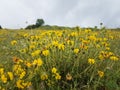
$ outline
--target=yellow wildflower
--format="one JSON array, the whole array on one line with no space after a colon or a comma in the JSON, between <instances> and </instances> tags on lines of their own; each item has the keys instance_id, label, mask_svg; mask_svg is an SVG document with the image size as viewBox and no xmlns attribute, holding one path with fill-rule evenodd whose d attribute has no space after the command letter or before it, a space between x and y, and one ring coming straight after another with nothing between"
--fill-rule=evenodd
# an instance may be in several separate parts
<instances>
[{"instance_id":1,"label":"yellow wildflower","mask_svg":"<svg viewBox=\"0 0 120 90\"><path fill-rule=\"evenodd\" d=\"M35 59L32 64L35 65L37 64L37 60Z\"/></svg>"},{"instance_id":2,"label":"yellow wildflower","mask_svg":"<svg viewBox=\"0 0 120 90\"><path fill-rule=\"evenodd\" d=\"M30 50L35 48L35 45L30 45L29 48Z\"/></svg>"},{"instance_id":3,"label":"yellow wildflower","mask_svg":"<svg viewBox=\"0 0 120 90\"><path fill-rule=\"evenodd\" d=\"M24 82L21 84L25 87L27 87L31 86L31 82Z\"/></svg>"},{"instance_id":4,"label":"yellow wildflower","mask_svg":"<svg viewBox=\"0 0 120 90\"><path fill-rule=\"evenodd\" d=\"M20 68L21 68L21 65L16 65L18 64L14 65L13 70L16 71Z\"/></svg>"},{"instance_id":5,"label":"yellow wildflower","mask_svg":"<svg viewBox=\"0 0 120 90\"><path fill-rule=\"evenodd\" d=\"M27 67L31 67L33 65L31 63L27 62L26 65Z\"/></svg>"},{"instance_id":6,"label":"yellow wildflower","mask_svg":"<svg viewBox=\"0 0 120 90\"><path fill-rule=\"evenodd\" d=\"M24 48L24 49L19 50L20 53L26 53L27 51L28 50Z\"/></svg>"},{"instance_id":7,"label":"yellow wildflower","mask_svg":"<svg viewBox=\"0 0 120 90\"><path fill-rule=\"evenodd\" d=\"M24 86L22 84L22 80L18 80L16 83L17 87L23 89L24 89Z\"/></svg>"},{"instance_id":8,"label":"yellow wildflower","mask_svg":"<svg viewBox=\"0 0 120 90\"><path fill-rule=\"evenodd\" d=\"M105 41L109 40L107 38L103 38L104 42Z\"/></svg>"},{"instance_id":9,"label":"yellow wildflower","mask_svg":"<svg viewBox=\"0 0 120 90\"><path fill-rule=\"evenodd\" d=\"M111 39L115 38L113 36L109 36L110 40Z\"/></svg>"},{"instance_id":10,"label":"yellow wildflower","mask_svg":"<svg viewBox=\"0 0 120 90\"><path fill-rule=\"evenodd\" d=\"M70 45L70 40L66 40L68 45Z\"/></svg>"},{"instance_id":11,"label":"yellow wildflower","mask_svg":"<svg viewBox=\"0 0 120 90\"><path fill-rule=\"evenodd\" d=\"M37 60L37 65L40 66L44 63L43 62L40 58L38 59Z\"/></svg>"},{"instance_id":12,"label":"yellow wildflower","mask_svg":"<svg viewBox=\"0 0 120 90\"><path fill-rule=\"evenodd\" d=\"M4 68L0 68L0 74L3 74L4 72Z\"/></svg>"},{"instance_id":13,"label":"yellow wildflower","mask_svg":"<svg viewBox=\"0 0 120 90\"><path fill-rule=\"evenodd\" d=\"M15 63L19 62L19 58L15 57L13 57L13 62Z\"/></svg>"},{"instance_id":14,"label":"yellow wildflower","mask_svg":"<svg viewBox=\"0 0 120 90\"><path fill-rule=\"evenodd\" d=\"M74 52L76 55L79 51L80 50L76 48L75 50L74 48Z\"/></svg>"},{"instance_id":15,"label":"yellow wildflower","mask_svg":"<svg viewBox=\"0 0 120 90\"><path fill-rule=\"evenodd\" d=\"M111 56L110 59L114 61L117 61L118 59L119 58L115 56Z\"/></svg>"},{"instance_id":16,"label":"yellow wildflower","mask_svg":"<svg viewBox=\"0 0 120 90\"><path fill-rule=\"evenodd\" d=\"M45 80L48 79L48 75L45 73L40 76L41 80Z\"/></svg>"},{"instance_id":17,"label":"yellow wildflower","mask_svg":"<svg viewBox=\"0 0 120 90\"><path fill-rule=\"evenodd\" d=\"M65 48L64 44L58 44L58 49L62 50L66 49Z\"/></svg>"},{"instance_id":18,"label":"yellow wildflower","mask_svg":"<svg viewBox=\"0 0 120 90\"><path fill-rule=\"evenodd\" d=\"M33 40L34 42L35 36L30 36L31 40Z\"/></svg>"},{"instance_id":19,"label":"yellow wildflower","mask_svg":"<svg viewBox=\"0 0 120 90\"><path fill-rule=\"evenodd\" d=\"M72 37L77 36L77 32L72 32L71 35Z\"/></svg>"},{"instance_id":20,"label":"yellow wildflower","mask_svg":"<svg viewBox=\"0 0 120 90\"><path fill-rule=\"evenodd\" d=\"M13 73L12 72L8 72L8 73L10 80L13 80Z\"/></svg>"},{"instance_id":21,"label":"yellow wildflower","mask_svg":"<svg viewBox=\"0 0 120 90\"><path fill-rule=\"evenodd\" d=\"M20 79L22 79L26 74L26 72L24 70L20 75Z\"/></svg>"},{"instance_id":22,"label":"yellow wildflower","mask_svg":"<svg viewBox=\"0 0 120 90\"><path fill-rule=\"evenodd\" d=\"M42 50L42 54L45 56L48 56L49 54L49 50L45 50L43 52Z\"/></svg>"},{"instance_id":23,"label":"yellow wildflower","mask_svg":"<svg viewBox=\"0 0 120 90\"><path fill-rule=\"evenodd\" d=\"M30 35L27 33L22 36L27 37Z\"/></svg>"},{"instance_id":24,"label":"yellow wildflower","mask_svg":"<svg viewBox=\"0 0 120 90\"><path fill-rule=\"evenodd\" d=\"M98 44L95 45L97 46L95 47L100 48L100 45Z\"/></svg>"},{"instance_id":25,"label":"yellow wildflower","mask_svg":"<svg viewBox=\"0 0 120 90\"><path fill-rule=\"evenodd\" d=\"M54 46L58 46L58 41L53 41L52 44Z\"/></svg>"},{"instance_id":26,"label":"yellow wildflower","mask_svg":"<svg viewBox=\"0 0 120 90\"><path fill-rule=\"evenodd\" d=\"M92 36L92 35L87 38L92 41L96 41L97 40L96 36Z\"/></svg>"},{"instance_id":27,"label":"yellow wildflower","mask_svg":"<svg viewBox=\"0 0 120 90\"><path fill-rule=\"evenodd\" d=\"M101 42L102 45L106 47L108 47L110 45L106 42Z\"/></svg>"},{"instance_id":28,"label":"yellow wildflower","mask_svg":"<svg viewBox=\"0 0 120 90\"><path fill-rule=\"evenodd\" d=\"M91 29L85 29L85 33L87 33L91 32Z\"/></svg>"},{"instance_id":29,"label":"yellow wildflower","mask_svg":"<svg viewBox=\"0 0 120 90\"><path fill-rule=\"evenodd\" d=\"M53 69L52 67L52 73L54 73L54 75L57 71L58 70L54 67Z\"/></svg>"},{"instance_id":30,"label":"yellow wildflower","mask_svg":"<svg viewBox=\"0 0 120 90\"><path fill-rule=\"evenodd\" d=\"M89 42L89 40L86 40L82 39L82 43L84 44L88 44Z\"/></svg>"},{"instance_id":31,"label":"yellow wildflower","mask_svg":"<svg viewBox=\"0 0 120 90\"><path fill-rule=\"evenodd\" d=\"M99 77L103 77L104 76L104 72L102 71L98 71L98 73Z\"/></svg>"},{"instance_id":32,"label":"yellow wildflower","mask_svg":"<svg viewBox=\"0 0 120 90\"><path fill-rule=\"evenodd\" d=\"M39 57L37 60L36 58L33 62L33 65L41 66L43 63L41 59Z\"/></svg>"},{"instance_id":33,"label":"yellow wildflower","mask_svg":"<svg viewBox=\"0 0 120 90\"><path fill-rule=\"evenodd\" d=\"M72 78L71 74L68 73L66 76L66 80L70 80L68 81L72 80Z\"/></svg>"},{"instance_id":34,"label":"yellow wildflower","mask_svg":"<svg viewBox=\"0 0 120 90\"><path fill-rule=\"evenodd\" d=\"M13 57L13 62L18 64L23 62L23 60L16 57Z\"/></svg>"},{"instance_id":35,"label":"yellow wildflower","mask_svg":"<svg viewBox=\"0 0 120 90\"><path fill-rule=\"evenodd\" d=\"M113 52L109 52L109 56L110 56L115 54Z\"/></svg>"},{"instance_id":36,"label":"yellow wildflower","mask_svg":"<svg viewBox=\"0 0 120 90\"><path fill-rule=\"evenodd\" d=\"M95 60L93 59L88 59L88 63L90 64L94 64L95 62Z\"/></svg>"},{"instance_id":37,"label":"yellow wildflower","mask_svg":"<svg viewBox=\"0 0 120 90\"><path fill-rule=\"evenodd\" d=\"M12 42L11 40L11 45L16 45L17 43L16 39L15 41L14 39Z\"/></svg>"},{"instance_id":38,"label":"yellow wildflower","mask_svg":"<svg viewBox=\"0 0 120 90\"><path fill-rule=\"evenodd\" d=\"M82 49L88 49L88 46L87 46L83 44L81 44L80 47Z\"/></svg>"},{"instance_id":39,"label":"yellow wildflower","mask_svg":"<svg viewBox=\"0 0 120 90\"><path fill-rule=\"evenodd\" d=\"M104 60L105 59L103 55L100 54L99 57L100 60Z\"/></svg>"},{"instance_id":40,"label":"yellow wildflower","mask_svg":"<svg viewBox=\"0 0 120 90\"><path fill-rule=\"evenodd\" d=\"M36 44L37 46L37 42L34 41L34 43L32 40L31 45L35 46Z\"/></svg>"},{"instance_id":41,"label":"yellow wildflower","mask_svg":"<svg viewBox=\"0 0 120 90\"><path fill-rule=\"evenodd\" d=\"M110 48L108 47L106 47L106 50L110 50Z\"/></svg>"},{"instance_id":42,"label":"yellow wildflower","mask_svg":"<svg viewBox=\"0 0 120 90\"><path fill-rule=\"evenodd\" d=\"M74 41L68 40L67 39L67 44L70 45L74 46L72 45L74 45Z\"/></svg>"},{"instance_id":43,"label":"yellow wildflower","mask_svg":"<svg viewBox=\"0 0 120 90\"><path fill-rule=\"evenodd\" d=\"M40 50L37 50L33 52L30 54L34 57L39 55L40 54Z\"/></svg>"},{"instance_id":44,"label":"yellow wildflower","mask_svg":"<svg viewBox=\"0 0 120 90\"><path fill-rule=\"evenodd\" d=\"M62 77L58 74L60 73L56 73L55 79L58 80L62 79L60 78Z\"/></svg>"}]
</instances>

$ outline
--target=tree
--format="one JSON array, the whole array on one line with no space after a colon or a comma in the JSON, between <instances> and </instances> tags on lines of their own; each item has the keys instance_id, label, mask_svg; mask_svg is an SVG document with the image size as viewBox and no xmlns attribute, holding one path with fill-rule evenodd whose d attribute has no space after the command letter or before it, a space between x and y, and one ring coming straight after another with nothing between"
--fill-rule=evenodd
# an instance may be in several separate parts
<instances>
[{"instance_id":1,"label":"tree","mask_svg":"<svg viewBox=\"0 0 120 90\"><path fill-rule=\"evenodd\" d=\"M103 24L101 21L100 25L102 26Z\"/></svg>"},{"instance_id":2,"label":"tree","mask_svg":"<svg viewBox=\"0 0 120 90\"><path fill-rule=\"evenodd\" d=\"M36 22L36 24L29 25L24 29L34 29L39 27L43 25L44 24L44 20L42 19L37 19ZM26 23L27 23L27 22L26 21Z\"/></svg>"},{"instance_id":3,"label":"tree","mask_svg":"<svg viewBox=\"0 0 120 90\"><path fill-rule=\"evenodd\" d=\"M100 28L102 29L103 25L102 21L100 24Z\"/></svg>"},{"instance_id":4,"label":"tree","mask_svg":"<svg viewBox=\"0 0 120 90\"><path fill-rule=\"evenodd\" d=\"M45 23L43 19L37 19L36 22L36 26L39 27L43 25Z\"/></svg>"},{"instance_id":5,"label":"tree","mask_svg":"<svg viewBox=\"0 0 120 90\"><path fill-rule=\"evenodd\" d=\"M0 24L0 29L2 29L1 25Z\"/></svg>"}]
</instances>

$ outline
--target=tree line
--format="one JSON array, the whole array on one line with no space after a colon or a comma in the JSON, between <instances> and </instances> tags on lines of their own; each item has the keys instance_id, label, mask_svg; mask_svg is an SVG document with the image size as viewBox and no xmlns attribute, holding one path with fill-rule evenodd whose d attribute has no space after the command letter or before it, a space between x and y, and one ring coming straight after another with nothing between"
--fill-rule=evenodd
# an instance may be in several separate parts
<instances>
[{"instance_id":1,"label":"tree line","mask_svg":"<svg viewBox=\"0 0 120 90\"><path fill-rule=\"evenodd\" d=\"M45 25L45 21L42 19L37 19L35 24L29 25L24 29L34 29L38 28L44 30L59 30L68 29L72 29L72 28L64 26L60 26L54 25L53 26L49 25Z\"/></svg>"}]
</instances>

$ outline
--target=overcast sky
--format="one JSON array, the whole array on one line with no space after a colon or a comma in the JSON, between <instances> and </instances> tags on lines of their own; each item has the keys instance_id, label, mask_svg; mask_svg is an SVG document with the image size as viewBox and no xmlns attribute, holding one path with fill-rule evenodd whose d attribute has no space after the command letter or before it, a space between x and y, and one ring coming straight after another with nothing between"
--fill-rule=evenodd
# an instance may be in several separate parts
<instances>
[{"instance_id":1,"label":"overcast sky","mask_svg":"<svg viewBox=\"0 0 120 90\"><path fill-rule=\"evenodd\" d=\"M0 25L5 28L20 28L25 27L29 24L31 24L35 23L37 18L43 18L45 22L45 24L53 25L70 26L76 26L78 25L82 27L97 26L99 26L99 23L103 22L103 24L107 27L120 27L120 0L0 0ZM29 23L26 23L27 22Z\"/></svg>"}]
</instances>

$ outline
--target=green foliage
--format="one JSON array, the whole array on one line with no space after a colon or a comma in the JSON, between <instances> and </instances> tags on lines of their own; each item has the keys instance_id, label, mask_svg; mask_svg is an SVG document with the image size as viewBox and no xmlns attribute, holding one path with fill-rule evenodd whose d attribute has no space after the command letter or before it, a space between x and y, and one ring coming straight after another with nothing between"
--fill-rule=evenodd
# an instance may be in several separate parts
<instances>
[{"instance_id":1,"label":"green foliage","mask_svg":"<svg viewBox=\"0 0 120 90\"><path fill-rule=\"evenodd\" d=\"M24 29L33 29L37 28L36 25L32 24L34 25L29 25Z\"/></svg>"},{"instance_id":2,"label":"green foliage","mask_svg":"<svg viewBox=\"0 0 120 90\"><path fill-rule=\"evenodd\" d=\"M37 29L44 30L72 30L73 28L62 26L52 25L54 26L49 25L45 25L40 27Z\"/></svg>"},{"instance_id":3,"label":"green foliage","mask_svg":"<svg viewBox=\"0 0 120 90\"><path fill-rule=\"evenodd\" d=\"M36 24L35 23L36 27L40 27L41 26L45 23L43 19L37 19Z\"/></svg>"}]
</instances>

